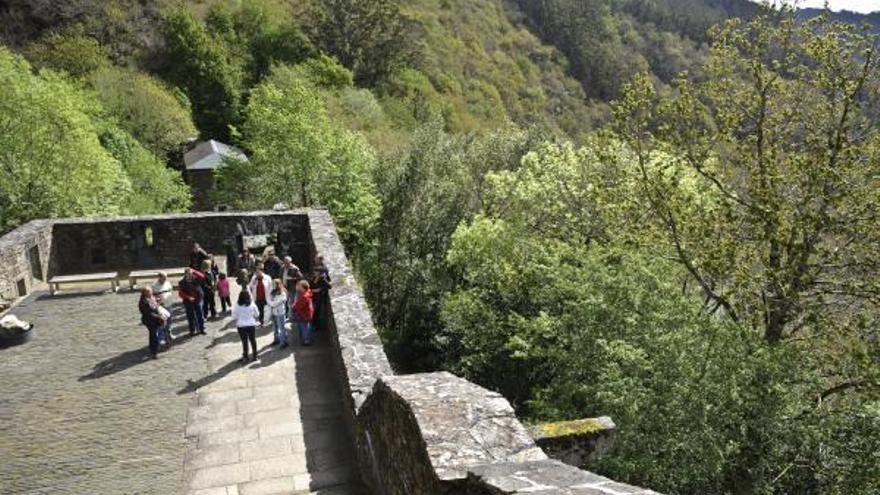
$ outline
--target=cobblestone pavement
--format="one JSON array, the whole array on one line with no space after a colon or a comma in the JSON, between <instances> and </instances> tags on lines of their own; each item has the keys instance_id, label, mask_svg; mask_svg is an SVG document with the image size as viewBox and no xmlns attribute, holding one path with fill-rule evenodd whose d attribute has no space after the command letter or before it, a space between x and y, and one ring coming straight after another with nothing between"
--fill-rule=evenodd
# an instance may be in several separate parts
<instances>
[{"instance_id":1,"label":"cobblestone pavement","mask_svg":"<svg viewBox=\"0 0 880 495\"><path fill-rule=\"evenodd\" d=\"M208 323L208 336L189 337L184 323L175 325L176 345L157 360L147 359L146 331L139 323L136 293L124 292L117 294L71 293L52 297L36 292L13 310L17 316L36 323L36 337L26 345L0 350L0 494L166 494L183 493L235 495L285 493L361 494L355 480L353 450L343 428L342 411L328 342L294 352L267 347L258 361L243 368L234 361L241 355L236 331L223 318ZM261 347L271 338L267 328L261 331Z\"/></svg>"}]
</instances>

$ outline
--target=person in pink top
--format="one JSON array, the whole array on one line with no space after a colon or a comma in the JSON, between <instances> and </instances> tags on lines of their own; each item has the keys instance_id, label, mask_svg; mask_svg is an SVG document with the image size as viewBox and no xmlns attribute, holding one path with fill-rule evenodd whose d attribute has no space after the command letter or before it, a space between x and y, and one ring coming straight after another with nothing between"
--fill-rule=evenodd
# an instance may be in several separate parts
<instances>
[{"instance_id":1,"label":"person in pink top","mask_svg":"<svg viewBox=\"0 0 880 495\"><path fill-rule=\"evenodd\" d=\"M226 313L227 307L232 308L230 297L230 289L229 280L225 273L220 273L217 283L217 289L218 295L220 299L221 305L221 309L222 313Z\"/></svg>"}]
</instances>

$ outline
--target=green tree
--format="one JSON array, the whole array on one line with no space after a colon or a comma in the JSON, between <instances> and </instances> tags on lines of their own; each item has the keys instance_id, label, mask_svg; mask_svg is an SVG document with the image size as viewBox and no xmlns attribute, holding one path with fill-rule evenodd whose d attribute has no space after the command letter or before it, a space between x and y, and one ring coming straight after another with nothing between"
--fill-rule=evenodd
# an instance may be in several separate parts
<instances>
[{"instance_id":1,"label":"green tree","mask_svg":"<svg viewBox=\"0 0 880 495\"><path fill-rule=\"evenodd\" d=\"M119 162L102 147L88 112L95 104L64 78L49 71L33 74L28 62L0 47L0 84L5 90L0 102L0 166L3 178L0 182L0 231L6 231L34 218L105 214L110 215L122 213L131 190L131 184Z\"/></svg>"},{"instance_id":2,"label":"green tree","mask_svg":"<svg viewBox=\"0 0 880 495\"><path fill-rule=\"evenodd\" d=\"M75 77L81 77L103 68L109 67L110 61L107 50L95 39L86 35L80 30L73 29L62 33L56 32L51 32L31 44L23 51L33 66L39 68L49 68L64 71Z\"/></svg>"},{"instance_id":3,"label":"green tree","mask_svg":"<svg viewBox=\"0 0 880 495\"><path fill-rule=\"evenodd\" d=\"M362 136L336 126L328 119L324 100L318 91L294 68L279 65L267 80L252 90L242 130L244 143L251 152L250 163L233 163L219 171L219 199L240 208L270 207L279 202L292 206L327 206L336 219L343 240L355 256L367 251L374 235L373 230L379 207L370 178L375 162L375 153Z\"/></svg>"},{"instance_id":4,"label":"green tree","mask_svg":"<svg viewBox=\"0 0 880 495\"><path fill-rule=\"evenodd\" d=\"M376 173L382 204L375 258L364 270L368 298L376 321L382 330L388 350L396 366L405 370L431 369L439 364L438 346L434 340L440 331L439 310L444 294L454 287L455 277L443 256L449 244L451 235L461 220L469 218L479 208L484 187L483 175L488 171L515 167L534 137L529 134L515 129L500 130L482 137L450 134L444 131L442 121L435 117L417 130L410 148L399 157L387 160Z\"/></svg>"},{"instance_id":5,"label":"green tree","mask_svg":"<svg viewBox=\"0 0 880 495\"><path fill-rule=\"evenodd\" d=\"M211 35L205 26L190 13L182 8L172 12L165 17L161 27L164 39L164 73L168 79L185 90L193 108L193 116L203 138L230 139L230 126L239 124L243 75L242 68L232 60L226 44Z\"/></svg>"},{"instance_id":6,"label":"green tree","mask_svg":"<svg viewBox=\"0 0 880 495\"><path fill-rule=\"evenodd\" d=\"M100 136L101 143L122 166L131 184L131 192L123 200L124 212L131 214L145 214L169 212L189 212L192 200L189 187L184 182L180 172L166 167L164 162L158 158L124 130L112 126L105 129Z\"/></svg>"},{"instance_id":7,"label":"green tree","mask_svg":"<svg viewBox=\"0 0 880 495\"><path fill-rule=\"evenodd\" d=\"M409 43L407 39L407 25L396 0L321 0L317 5L315 14L316 22L314 39L324 51L336 57L342 64L353 72L358 82L367 85L372 85L380 81L406 62L409 55Z\"/></svg>"},{"instance_id":8,"label":"green tree","mask_svg":"<svg viewBox=\"0 0 880 495\"><path fill-rule=\"evenodd\" d=\"M602 139L581 148L548 144L525 156L520 168L488 174L479 215L455 229L447 256L448 266L459 278L442 305L443 328L434 338L445 360L444 366L505 394L525 416L541 421L611 414L620 428L614 452L592 468L604 474L668 493L774 493L872 493L877 474L872 460L880 439L876 400L836 401L814 411L821 374L810 365L817 350L811 346L767 346L761 334L706 311L700 287L663 241L664 230L647 213L636 154L621 143ZM711 209L722 205L695 173L682 173L669 190ZM675 156L655 151L650 162L658 169ZM853 355L855 365L867 355L862 348ZM755 440L765 445L761 455L754 455ZM817 464L801 471L800 462ZM822 352L843 352L823 345Z\"/></svg>"},{"instance_id":9,"label":"green tree","mask_svg":"<svg viewBox=\"0 0 880 495\"><path fill-rule=\"evenodd\" d=\"M198 136L188 107L182 103L180 98L157 79L133 69L109 68L93 73L89 79L90 85L94 88L104 108L115 117L123 128L135 137L156 156L166 158L170 152L180 149L185 142Z\"/></svg>"},{"instance_id":10,"label":"green tree","mask_svg":"<svg viewBox=\"0 0 880 495\"><path fill-rule=\"evenodd\" d=\"M733 461L736 467L728 483L755 492L802 493L872 493L878 489L878 472L862 463L878 450L879 350L875 330L878 319L878 228L880 160L880 131L869 117L867 91L880 81L876 37L865 35L856 28L820 19L804 23L762 15L749 22L731 21L716 30L705 81L678 80L672 96L657 97L647 76L638 77L617 107L621 130L636 151L642 196L664 235L662 242L700 289L707 312L763 339L764 347L752 352L798 352L797 368L756 374L751 385L761 403L774 406L743 423L747 439ZM849 421L868 425L859 440L833 438ZM682 194L682 178L687 176L701 194ZM657 150L676 151L659 160Z\"/></svg>"}]
</instances>

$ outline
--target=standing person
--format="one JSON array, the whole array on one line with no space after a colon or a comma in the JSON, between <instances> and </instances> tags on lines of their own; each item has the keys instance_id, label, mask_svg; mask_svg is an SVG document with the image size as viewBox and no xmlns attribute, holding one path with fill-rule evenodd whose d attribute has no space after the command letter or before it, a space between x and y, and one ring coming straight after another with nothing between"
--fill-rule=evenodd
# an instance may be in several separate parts
<instances>
[{"instance_id":1,"label":"standing person","mask_svg":"<svg viewBox=\"0 0 880 495\"><path fill-rule=\"evenodd\" d=\"M192 249L189 255L189 267L193 269L198 270L202 267L202 263L209 258L208 254L198 243L194 242L192 246Z\"/></svg>"},{"instance_id":2,"label":"standing person","mask_svg":"<svg viewBox=\"0 0 880 495\"><path fill-rule=\"evenodd\" d=\"M263 263L264 268L264 272L272 279L282 278L282 271L283 267L281 262L275 254L274 251L269 251L265 260Z\"/></svg>"},{"instance_id":3,"label":"standing person","mask_svg":"<svg viewBox=\"0 0 880 495\"><path fill-rule=\"evenodd\" d=\"M240 288L241 291L249 291L250 275L246 269L240 269L236 277L236 282Z\"/></svg>"},{"instance_id":4,"label":"standing person","mask_svg":"<svg viewBox=\"0 0 880 495\"><path fill-rule=\"evenodd\" d=\"M250 253L249 248L244 248L242 252L237 259L237 264L236 268L239 270L246 270L248 278L253 274L256 266L256 261L254 255Z\"/></svg>"},{"instance_id":5,"label":"standing person","mask_svg":"<svg viewBox=\"0 0 880 495\"><path fill-rule=\"evenodd\" d=\"M165 335L165 339L169 347L173 342L173 337L171 333L171 327L172 323L171 312L173 285L167 277L167 273L159 272L157 281L152 285L152 289L154 296L161 307L167 312L166 319L166 323L163 329Z\"/></svg>"},{"instance_id":6,"label":"standing person","mask_svg":"<svg viewBox=\"0 0 880 495\"><path fill-rule=\"evenodd\" d=\"M286 307L288 314L294 303L297 292L297 284L303 277L301 271L296 265L292 263L292 258L287 255L284 259L284 263L282 273L282 281L287 292L288 301Z\"/></svg>"},{"instance_id":7,"label":"standing person","mask_svg":"<svg viewBox=\"0 0 880 495\"><path fill-rule=\"evenodd\" d=\"M328 283L332 281L331 280L329 270L325 263L323 256L320 255L316 257L315 267L315 271L319 272L322 276L326 278Z\"/></svg>"},{"instance_id":8,"label":"standing person","mask_svg":"<svg viewBox=\"0 0 880 495\"><path fill-rule=\"evenodd\" d=\"M305 346L311 345L312 331L312 321L314 314L314 310L312 302L312 295L309 284L306 280L301 280L297 286L298 294L293 307L293 318L298 330L301 344Z\"/></svg>"},{"instance_id":9,"label":"standing person","mask_svg":"<svg viewBox=\"0 0 880 495\"><path fill-rule=\"evenodd\" d=\"M202 306L202 285L201 281L205 276L199 271L188 268L184 271L184 276L178 284L178 294L184 306L191 336L197 332L201 334L205 334L205 329L204 314Z\"/></svg>"},{"instance_id":10,"label":"standing person","mask_svg":"<svg viewBox=\"0 0 880 495\"><path fill-rule=\"evenodd\" d=\"M215 278L216 281L219 276L220 272L220 269L218 265L214 260L215 260L215 258L214 254L209 253L209 258L208 258L211 263L211 271Z\"/></svg>"},{"instance_id":11,"label":"standing person","mask_svg":"<svg viewBox=\"0 0 880 495\"><path fill-rule=\"evenodd\" d=\"M216 278L212 266L212 260L205 260L202 264L202 272L205 278L202 280L203 298L203 308L205 320L209 317L209 312L211 318L216 318L216 301L215 294Z\"/></svg>"},{"instance_id":12,"label":"standing person","mask_svg":"<svg viewBox=\"0 0 880 495\"><path fill-rule=\"evenodd\" d=\"M231 308L232 307L230 299L230 287L229 280L226 275L227 274L221 272L217 281L217 291L221 304L221 309L224 314L227 312L227 307Z\"/></svg>"},{"instance_id":13,"label":"standing person","mask_svg":"<svg viewBox=\"0 0 880 495\"><path fill-rule=\"evenodd\" d=\"M267 274L264 273L262 264L258 264L256 267L256 271L249 284L249 290L259 311L259 318L260 326L263 326L265 321L264 316L264 310L267 300L268 295L271 289L271 281Z\"/></svg>"},{"instance_id":14,"label":"standing person","mask_svg":"<svg viewBox=\"0 0 880 495\"><path fill-rule=\"evenodd\" d=\"M157 359L159 343L159 333L165 325L165 319L159 311L160 306L154 298L152 288L144 286L141 290L141 296L138 305L139 311L141 314L141 323L148 328L148 340L149 352L152 359Z\"/></svg>"},{"instance_id":15,"label":"standing person","mask_svg":"<svg viewBox=\"0 0 880 495\"><path fill-rule=\"evenodd\" d=\"M285 326L287 300L287 294L281 279L274 279L273 284L273 288L268 297L268 305L270 309L270 313L274 328L274 340L273 345L280 345L282 349L288 347L287 334Z\"/></svg>"},{"instance_id":16,"label":"standing person","mask_svg":"<svg viewBox=\"0 0 880 495\"><path fill-rule=\"evenodd\" d=\"M324 324L326 321L326 314L329 307L329 291L331 288L329 277L329 272L325 270L316 269L314 273L311 288L313 296L314 313L313 326L315 331L320 331L324 330Z\"/></svg>"},{"instance_id":17,"label":"standing person","mask_svg":"<svg viewBox=\"0 0 880 495\"><path fill-rule=\"evenodd\" d=\"M253 361L257 360L257 353L255 329L257 321L256 321L259 311L256 305L254 304L248 291L242 291L238 297L237 303L232 309L232 318L235 320L237 329L241 340L243 351L241 361L243 364L248 362L248 343L250 343Z\"/></svg>"}]
</instances>

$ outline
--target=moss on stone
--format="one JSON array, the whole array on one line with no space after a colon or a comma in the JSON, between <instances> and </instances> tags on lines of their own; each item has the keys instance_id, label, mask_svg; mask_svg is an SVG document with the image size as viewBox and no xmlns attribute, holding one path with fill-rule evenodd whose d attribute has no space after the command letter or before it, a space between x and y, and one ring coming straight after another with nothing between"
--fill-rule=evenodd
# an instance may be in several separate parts
<instances>
[{"instance_id":1,"label":"moss on stone","mask_svg":"<svg viewBox=\"0 0 880 495\"><path fill-rule=\"evenodd\" d=\"M605 426L598 419L592 418L585 419L548 423L537 425L535 429L544 437L561 437L590 435L603 430Z\"/></svg>"}]
</instances>

